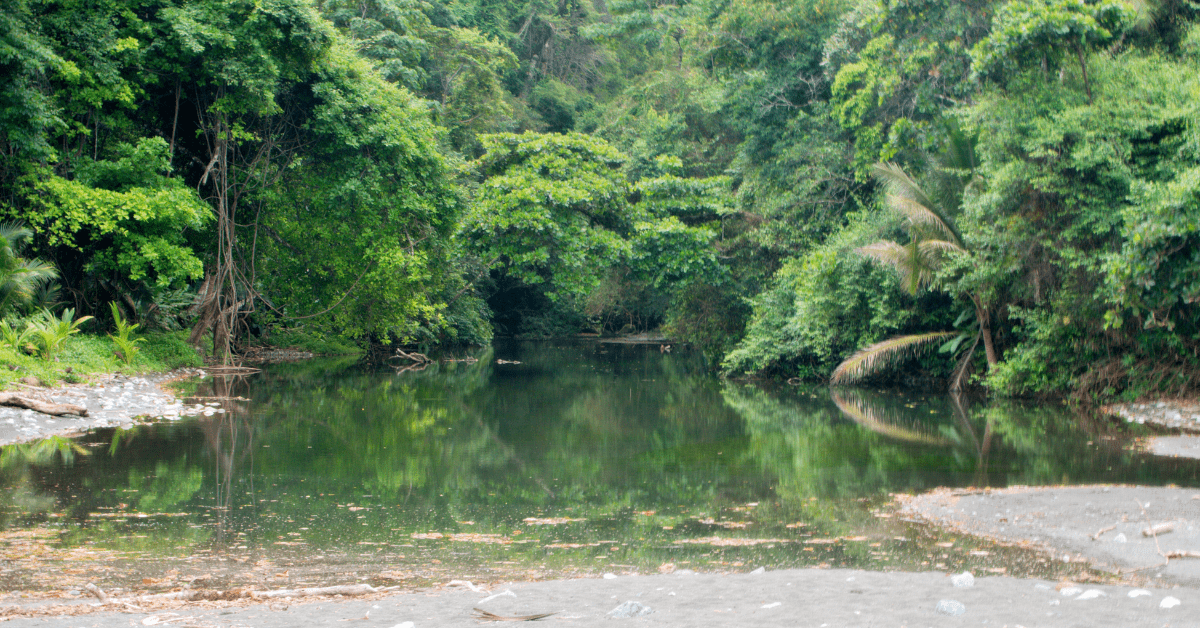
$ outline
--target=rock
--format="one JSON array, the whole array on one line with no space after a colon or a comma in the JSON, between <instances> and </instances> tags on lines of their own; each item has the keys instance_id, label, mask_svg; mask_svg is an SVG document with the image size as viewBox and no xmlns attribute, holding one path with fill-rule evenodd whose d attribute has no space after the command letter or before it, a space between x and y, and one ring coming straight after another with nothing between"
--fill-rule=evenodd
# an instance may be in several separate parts
<instances>
[{"instance_id":1,"label":"rock","mask_svg":"<svg viewBox=\"0 0 1200 628\"><path fill-rule=\"evenodd\" d=\"M760 567L750 572L750 575L760 575L765 573L766 572L765 567Z\"/></svg>"},{"instance_id":2,"label":"rock","mask_svg":"<svg viewBox=\"0 0 1200 628\"><path fill-rule=\"evenodd\" d=\"M1082 592L1082 589L1077 587L1068 587L1061 590L1061 595L1068 597L1076 595Z\"/></svg>"},{"instance_id":3,"label":"rock","mask_svg":"<svg viewBox=\"0 0 1200 628\"><path fill-rule=\"evenodd\" d=\"M406 621L392 626L392 628L414 628L414 623L410 621Z\"/></svg>"},{"instance_id":4,"label":"rock","mask_svg":"<svg viewBox=\"0 0 1200 628\"><path fill-rule=\"evenodd\" d=\"M645 616L650 614L654 611L649 607L645 606L635 601L626 601L607 613L610 618L616 619L620 619Z\"/></svg>"},{"instance_id":5,"label":"rock","mask_svg":"<svg viewBox=\"0 0 1200 628\"><path fill-rule=\"evenodd\" d=\"M603 579L616 579L618 576L612 573L607 573L603 574Z\"/></svg>"},{"instance_id":6,"label":"rock","mask_svg":"<svg viewBox=\"0 0 1200 628\"><path fill-rule=\"evenodd\" d=\"M1142 589L1129 590L1128 597L1133 598L1144 596L1150 596L1152 592Z\"/></svg>"},{"instance_id":7,"label":"rock","mask_svg":"<svg viewBox=\"0 0 1200 628\"><path fill-rule=\"evenodd\" d=\"M765 609L769 609L778 607L782 605L782 603L780 602L772 602L774 603L765 604L760 608Z\"/></svg>"},{"instance_id":8,"label":"rock","mask_svg":"<svg viewBox=\"0 0 1200 628\"><path fill-rule=\"evenodd\" d=\"M1113 542L1118 543L1127 543L1127 537L1122 533L1120 533L1113 538Z\"/></svg>"},{"instance_id":9,"label":"rock","mask_svg":"<svg viewBox=\"0 0 1200 628\"><path fill-rule=\"evenodd\" d=\"M958 616L963 615L966 611L965 606L960 602L953 600L940 600L935 608L935 612L939 614L951 616Z\"/></svg>"},{"instance_id":10,"label":"rock","mask_svg":"<svg viewBox=\"0 0 1200 628\"><path fill-rule=\"evenodd\" d=\"M1163 609L1169 609L1179 605L1182 602L1176 598L1171 596L1167 596L1160 602L1159 607Z\"/></svg>"},{"instance_id":11,"label":"rock","mask_svg":"<svg viewBox=\"0 0 1200 628\"><path fill-rule=\"evenodd\" d=\"M1090 589L1081 594L1076 600L1086 600L1095 599L1101 597L1108 597L1103 591L1096 589Z\"/></svg>"},{"instance_id":12,"label":"rock","mask_svg":"<svg viewBox=\"0 0 1200 628\"><path fill-rule=\"evenodd\" d=\"M31 386L42 387L43 385L40 379L34 376L26 376L19 379L19 381L23 383Z\"/></svg>"},{"instance_id":13,"label":"rock","mask_svg":"<svg viewBox=\"0 0 1200 628\"><path fill-rule=\"evenodd\" d=\"M969 572L963 572L962 574L958 574L951 577L951 581L954 587L959 588L968 588L974 586L974 576Z\"/></svg>"}]
</instances>

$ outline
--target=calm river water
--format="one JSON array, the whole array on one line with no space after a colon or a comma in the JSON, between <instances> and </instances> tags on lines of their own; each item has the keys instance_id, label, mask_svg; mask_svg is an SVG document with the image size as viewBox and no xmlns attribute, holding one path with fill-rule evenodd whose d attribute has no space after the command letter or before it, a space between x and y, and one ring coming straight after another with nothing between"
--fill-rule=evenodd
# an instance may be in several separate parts
<instances>
[{"instance_id":1,"label":"calm river water","mask_svg":"<svg viewBox=\"0 0 1200 628\"><path fill-rule=\"evenodd\" d=\"M10 589L68 591L92 581L111 587L153 590L186 585L275 587L354 582L419 585L456 579L482 581L681 569L736 570L820 565L891 569L972 569L1019 575L1053 575L1083 567L1050 564L1030 552L937 533L888 513L889 494L937 487L1109 483L1200 485L1200 467L1193 461L1159 459L1129 451L1132 436L1124 427L1047 403L989 402L910 392L757 386L719 380L694 353L572 339L552 342L508 341L476 354L479 363L438 363L420 371L368 370L337 359L273 365L256 375L186 384L183 390L226 410L216 415L2 448L0 452L0 558L6 558L0 585Z\"/></svg>"}]
</instances>

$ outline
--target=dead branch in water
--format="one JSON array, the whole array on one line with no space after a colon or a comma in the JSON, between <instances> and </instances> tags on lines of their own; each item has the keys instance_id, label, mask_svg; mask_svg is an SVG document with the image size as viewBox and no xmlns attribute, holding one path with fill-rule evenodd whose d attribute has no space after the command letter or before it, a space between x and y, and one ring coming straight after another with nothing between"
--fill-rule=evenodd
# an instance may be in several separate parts
<instances>
[{"instance_id":1,"label":"dead branch in water","mask_svg":"<svg viewBox=\"0 0 1200 628\"><path fill-rule=\"evenodd\" d=\"M1097 540L1100 536L1109 531L1114 530L1117 526L1116 524L1103 528L1098 531L1090 537L1093 541Z\"/></svg>"}]
</instances>

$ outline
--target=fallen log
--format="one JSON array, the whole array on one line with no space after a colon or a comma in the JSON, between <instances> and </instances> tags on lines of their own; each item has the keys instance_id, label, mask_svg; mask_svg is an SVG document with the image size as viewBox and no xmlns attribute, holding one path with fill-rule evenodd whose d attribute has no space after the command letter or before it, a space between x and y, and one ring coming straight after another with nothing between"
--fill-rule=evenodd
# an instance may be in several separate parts
<instances>
[{"instance_id":1,"label":"fallen log","mask_svg":"<svg viewBox=\"0 0 1200 628\"><path fill-rule=\"evenodd\" d=\"M23 397L11 392L0 392L0 405L24 408L50 415L59 416L71 414L85 417L88 413L85 407L76 405L55 403L27 397Z\"/></svg>"}]
</instances>

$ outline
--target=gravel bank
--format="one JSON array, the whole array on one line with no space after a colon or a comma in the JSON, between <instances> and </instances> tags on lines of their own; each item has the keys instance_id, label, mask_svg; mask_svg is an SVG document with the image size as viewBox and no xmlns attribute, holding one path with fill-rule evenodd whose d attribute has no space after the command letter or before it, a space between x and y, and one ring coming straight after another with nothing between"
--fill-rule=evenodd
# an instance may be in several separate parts
<instances>
[{"instance_id":1,"label":"gravel bank","mask_svg":"<svg viewBox=\"0 0 1200 628\"><path fill-rule=\"evenodd\" d=\"M220 408L198 404L186 406L160 386L166 382L188 377L204 377L205 371L198 369L182 369L167 373L143 376L107 375L96 376L91 383L52 388L25 386L13 390L24 396L50 401L84 406L88 411L88 417L52 416L29 410L0 406L0 445L38 440L55 435L73 435L96 428L133 425L137 421L156 418L177 419L182 416L223 412Z\"/></svg>"},{"instance_id":2,"label":"gravel bank","mask_svg":"<svg viewBox=\"0 0 1200 628\"><path fill-rule=\"evenodd\" d=\"M1101 409L1110 414L1118 416L1128 422L1155 426L1187 433L1200 434L1200 402L1193 400L1176 400L1142 403L1125 403L1106 406Z\"/></svg>"}]
</instances>

